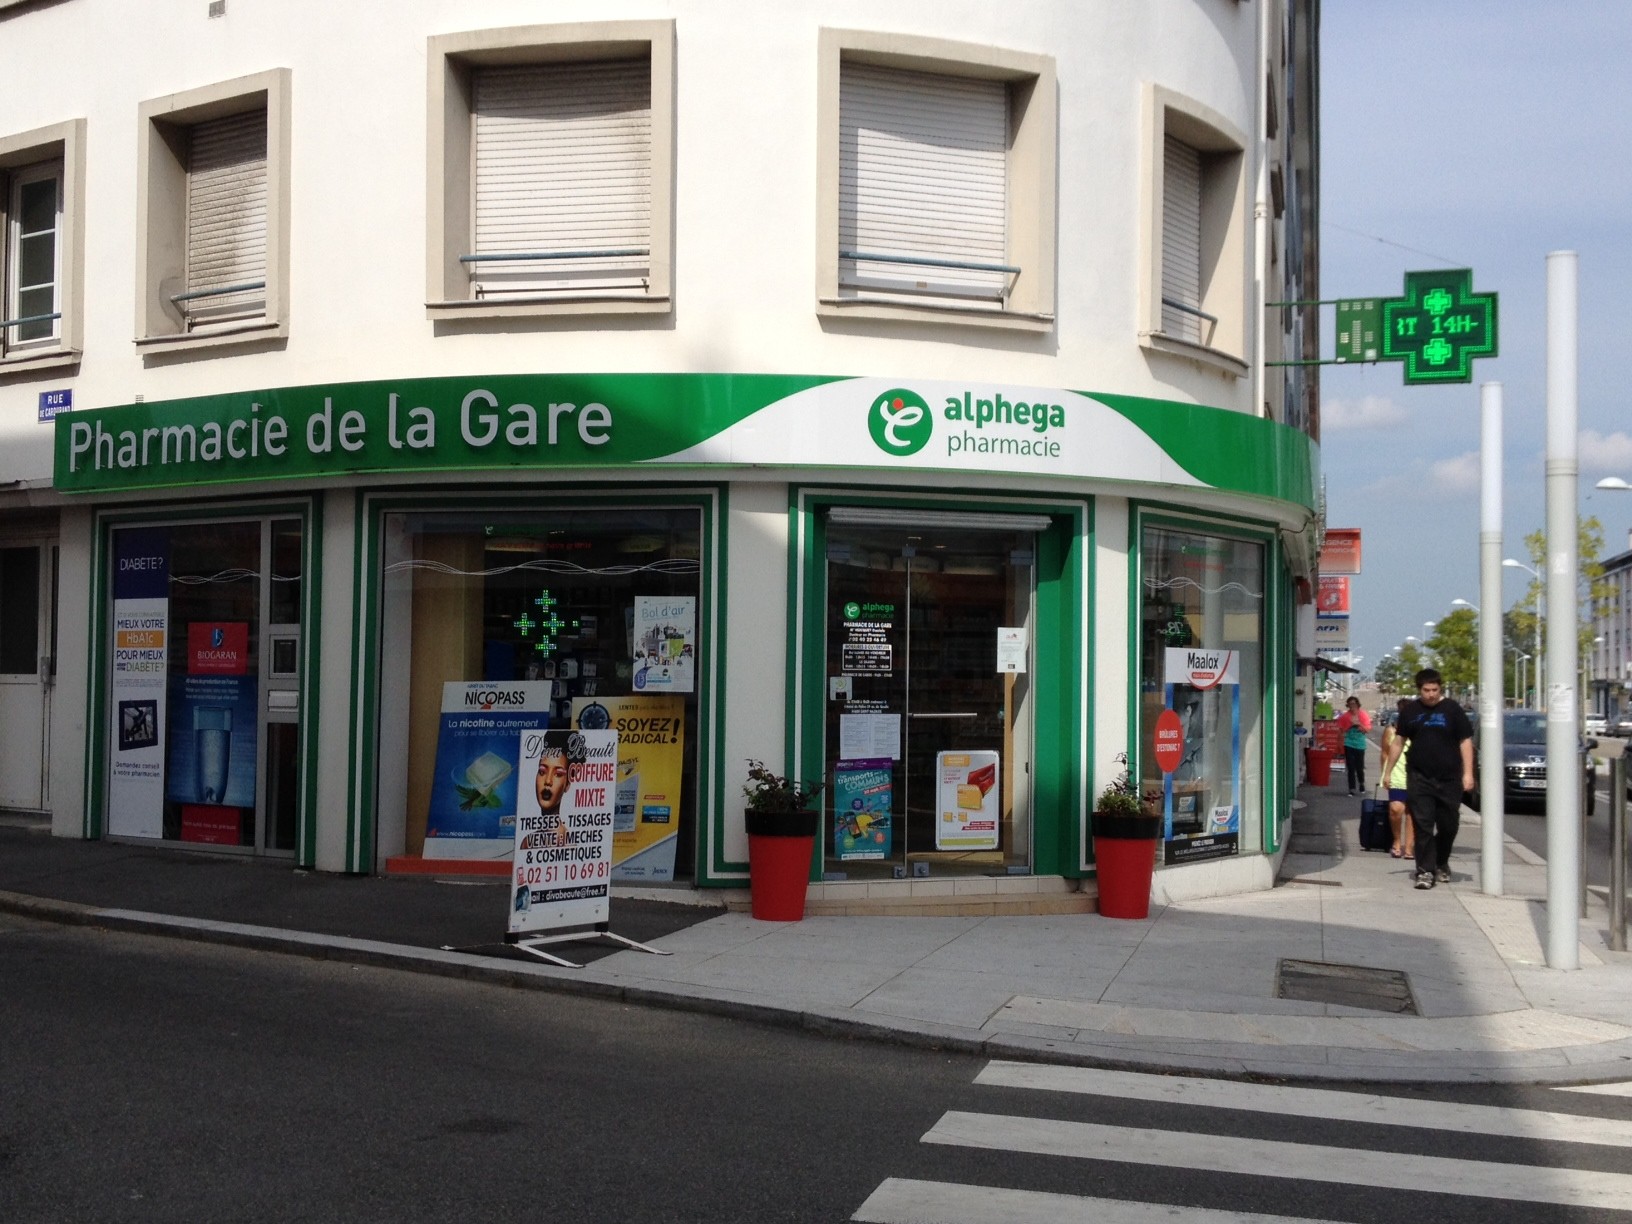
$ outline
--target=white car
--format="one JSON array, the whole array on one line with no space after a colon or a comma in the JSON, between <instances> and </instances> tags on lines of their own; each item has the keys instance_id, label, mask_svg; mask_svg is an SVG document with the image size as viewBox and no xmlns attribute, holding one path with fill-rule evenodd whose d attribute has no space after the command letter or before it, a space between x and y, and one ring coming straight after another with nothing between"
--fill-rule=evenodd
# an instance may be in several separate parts
<instances>
[{"instance_id":1,"label":"white car","mask_svg":"<svg viewBox=\"0 0 1632 1224\"><path fill-rule=\"evenodd\" d=\"M1607 718L1599 714L1587 714L1584 720L1584 734L1588 736L1600 736L1608 734Z\"/></svg>"}]
</instances>

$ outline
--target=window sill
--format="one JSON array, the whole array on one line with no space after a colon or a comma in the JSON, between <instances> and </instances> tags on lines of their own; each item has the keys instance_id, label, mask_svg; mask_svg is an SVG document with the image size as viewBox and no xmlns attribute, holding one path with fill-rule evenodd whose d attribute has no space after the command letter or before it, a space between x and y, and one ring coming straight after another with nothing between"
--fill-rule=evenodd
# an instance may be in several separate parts
<instances>
[{"instance_id":1,"label":"window sill","mask_svg":"<svg viewBox=\"0 0 1632 1224\"><path fill-rule=\"evenodd\" d=\"M561 317L614 314L664 314L672 312L672 302L669 296L642 295L625 297L603 296L540 300L533 299L505 302L489 300L452 300L425 302L426 318L433 320L479 321L531 317Z\"/></svg>"},{"instance_id":2,"label":"window sill","mask_svg":"<svg viewBox=\"0 0 1632 1224\"><path fill-rule=\"evenodd\" d=\"M1055 329L1054 315L1032 314L994 309L975 309L904 304L898 305L879 301L824 297L818 299L817 312L819 317L911 322L920 324L991 328L1034 334L1047 334Z\"/></svg>"},{"instance_id":3,"label":"window sill","mask_svg":"<svg viewBox=\"0 0 1632 1224\"><path fill-rule=\"evenodd\" d=\"M256 321L201 332L135 338L135 343L142 355L153 355L176 352L249 345L288 337L287 324L282 322Z\"/></svg>"},{"instance_id":4,"label":"window sill","mask_svg":"<svg viewBox=\"0 0 1632 1224\"><path fill-rule=\"evenodd\" d=\"M1192 361L1197 365L1216 370L1234 377L1245 377L1249 372L1249 367L1245 361L1227 352L1160 333L1140 333L1141 347Z\"/></svg>"},{"instance_id":5,"label":"window sill","mask_svg":"<svg viewBox=\"0 0 1632 1224\"><path fill-rule=\"evenodd\" d=\"M79 364L83 350L57 348L48 350L33 350L0 357L0 377L56 369Z\"/></svg>"}]
</instances>

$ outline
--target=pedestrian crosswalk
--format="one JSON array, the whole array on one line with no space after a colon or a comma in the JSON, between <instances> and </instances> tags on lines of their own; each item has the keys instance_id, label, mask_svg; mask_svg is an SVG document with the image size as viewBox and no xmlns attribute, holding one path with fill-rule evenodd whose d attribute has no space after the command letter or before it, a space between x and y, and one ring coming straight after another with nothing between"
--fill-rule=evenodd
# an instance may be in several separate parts
<instances>
[{"instance_id":1,"label":"pedestrian crosswalk","mask_svg":"<svg viewBox=\"0 0 1632 1224\"><path fill-rule=\"evenodd\" d=\"M992 1061L974 1079L977 1086L1183 1107L1182 1129L1148 1126L1122 1125L1002 1111L946 1110L922 1138L924 1145L1161 1168L1183 1168L1193 1173L1297 1180L1304 1187L1362 1188L1463 1197L1524 1220L1544 1210L1632 1211L1632 1119L1421 1098L1118 1071ZM973 1224L982 1221L1118 1224L1322 1224L1308 1217L1223 1211L1208 1207L1072 1195L1049 1190L888 1177L851 1218L876 1224ZM1452 1137L1453 1150L1468 1151L1467 1137L1487 1137L1511 1154L1514 1139L1548 1145L1543 1159L1561 1163L1525 1163L1427 1154L1436 1142L1426 1131ZM1345 1139L1342 1145L1257 1137L1239 1119L1264 1114L1307 1121L1309 1134L1328 1124ZM1399 1130L1378 1131L1361 1146L1353 1142L1354 1124ZM1038 1097L1040 1115L1054 1098ZM1572 1162L1573 1151L1592 1154ZM1002 1097L1012 1111L1014 1095Z\"/></svg>"}]
</instances>

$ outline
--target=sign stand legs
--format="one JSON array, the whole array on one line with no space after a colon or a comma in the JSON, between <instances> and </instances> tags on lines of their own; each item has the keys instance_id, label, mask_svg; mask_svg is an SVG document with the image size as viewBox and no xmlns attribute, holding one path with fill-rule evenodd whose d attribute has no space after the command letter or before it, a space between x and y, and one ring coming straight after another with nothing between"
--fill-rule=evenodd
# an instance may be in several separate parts
<instances>
[{"instance_id":1,"label":"sign stand legs","mask_svg":"<svg viewBox=\"0 0 1632 1224\"><path fill-rule=\"evenodd\" d=\"M518 949L562 967L579 968L584 966L542 950L541 946L554 943L584 941L597 938L609 939L629 948L661 956L669 956L671 952L640 943L605 929L598 929L590 932L570 932L536 936L514 941L513 945Z\"/></svg>"}]
</instances>

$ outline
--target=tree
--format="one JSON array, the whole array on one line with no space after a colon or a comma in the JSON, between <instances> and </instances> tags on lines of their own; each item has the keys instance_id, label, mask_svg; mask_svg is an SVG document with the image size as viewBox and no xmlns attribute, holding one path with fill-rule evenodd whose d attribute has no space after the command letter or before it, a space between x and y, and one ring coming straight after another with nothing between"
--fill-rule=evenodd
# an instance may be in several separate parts
<instances>
[{"instance_id":1,"label":"tree","mask_svg":"<svg viewBox=\"0 0 1632 1224\"><path fill-rule=\"evenodd\" d=\"M1614 599L1614 584L1604 580L1604 565L1599 561L1604 549L1604 526L1594 517L1579 520L1575 557L1577 561L1577 607L1575 617L1578 657L1585 659L1593 648L1593 614ZM1537 622L1546 633L1546 624L1536 615L1546 604L1546 587L1539 578L1532 578L1522 596L1503 618L1503 630L1511 634L1511 644L1527 654L1536 654ZM1538 574L1547 574L1547 534L1540 529L1524 537L1524 550L1531 559L1531 568ZM1536 658L1529 665L1529 675L1536 676Z\"/></svg>"},{"instance_id":2,"label":"tree","mask_svg":"<svg viewBox=\"0 0 1632 1224\"><path fill-rule=\"evenodd\" d=\"M1461 698L1477 685L1479 672L1479 649L1476 617L1471 608L1456 608L1437 622L1433 633L1424 644L1434 652L1448 693Z\"/></svg>"},{"instance_id":3,"label":"tree","mask_svg":"<svg viewBox=\"0 0 1632 1224\"><path fill-rule=\"evenodd\" d=\"M1404 691L1408 686L1408 678L1404 676L1399 659L1391 654L1379 662L1374 670L1373 678L1381 693L1387 696Z\"/></svg>"},{"instance_id":4,"label":"tree","mask_svg":"<svg viewBox=\"0 0 1632 1224\"><path fill-rule=\"evenodd\" d=\"M1398 647L1392 656L1383 659L1374 670L1374 680L1385 695L1402 694L1415 694L1415 673L1425 665L1422 654L1414 643L1407 642Z\"/></svg>"}]
</instances>

